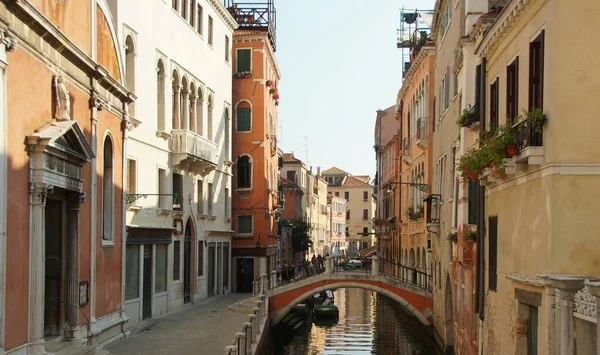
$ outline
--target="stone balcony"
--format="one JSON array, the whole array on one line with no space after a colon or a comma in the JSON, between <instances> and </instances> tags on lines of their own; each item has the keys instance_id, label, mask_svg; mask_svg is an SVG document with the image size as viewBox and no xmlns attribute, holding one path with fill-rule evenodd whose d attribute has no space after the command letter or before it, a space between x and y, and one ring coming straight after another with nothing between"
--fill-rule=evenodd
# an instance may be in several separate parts
<instances>
[{"instance_id":1,"label":"stone balcony","mask_svg":"<svg viewBox=\"0 0 600 355\"><path fill-rule=\"evenodd\" d=\"M170 148L173 155L173 166L178 166L179 168L196 174L205 175L216 168L218 163L217 147L215 143L193 132L183 129L176 129L171 131L171 141Z\"/></svg>"}]
</instances>

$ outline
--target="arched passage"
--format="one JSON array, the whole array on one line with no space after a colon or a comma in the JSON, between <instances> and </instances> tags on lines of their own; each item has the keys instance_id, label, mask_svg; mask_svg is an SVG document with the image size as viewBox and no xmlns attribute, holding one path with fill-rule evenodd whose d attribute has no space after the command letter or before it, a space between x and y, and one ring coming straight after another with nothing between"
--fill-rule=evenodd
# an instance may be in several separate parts
<instances>
[{"instance_id":1,"label":"arched passage","mask_svg":"<svg viewBox=\"0 0 600 355\"><path fill-rule=\"evenodd\" d=\"M183 242L184 246L183 250L184 254L183 261L184 259L184 272L183 276L184 278L183 282L184 294L184 303L191 303L191 298L193 286L192 282L194 273L192 260L194 252L193 251L194 242L196 233L193 221L191 217L188 219L185 227L184 240Z\"/></svg>"},{"instance_id":2,"label":"arched passage","mask_svg":"<svg viewBox=\"0 0 600 355\"><path fill-rule=\"evenodd\" d=\"M417 318L422 324L427 325L431 324L426 314L430 316L433 304L431 298L378 281L364 280L340 281L332 280L324 281L278 294L270 297L269 306L272 313L271 319L274 324L278 323L294 306L316 293L328 290L333 290L343 288L358 288L373 291L383 295L393 300L402 306L406 310Z\"/></svg>"}]
</instances>

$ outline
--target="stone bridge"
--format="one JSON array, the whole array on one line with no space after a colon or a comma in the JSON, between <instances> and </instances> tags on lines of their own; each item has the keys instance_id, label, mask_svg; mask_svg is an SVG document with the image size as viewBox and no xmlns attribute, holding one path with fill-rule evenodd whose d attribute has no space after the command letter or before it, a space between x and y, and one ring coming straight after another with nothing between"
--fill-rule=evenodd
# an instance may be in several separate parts
<instances>
[{"instance_id":1,"label":"stone bridge","mask_svg":"<svg viewBox=\"0 0 600 355\"><path fill-rule=\"evenodd\" d=\"M359 288L369 290L383 295L395 301L421 321L425 325L430 325L431 321L433 301L431 293L423 282L409 281L418 279L413 276L406 278L390 276L393 274L406 275L410 272L417 272L412 269L401 265L394 265L382 264L376 256L372 258L372 264L370 270L363 270L343 271L334 266L334 259L328 257L325 272L299 280L280 285L277 284L277 275L273 272L268 279L258 282L267 287L261 291L269 300L269 312L272 325L278 323L294 306L315 294L322 291L343 288ZM391 268L400 269L398 273L380 272L380 266L383 271Z\"/></svg>"}]
</instances>

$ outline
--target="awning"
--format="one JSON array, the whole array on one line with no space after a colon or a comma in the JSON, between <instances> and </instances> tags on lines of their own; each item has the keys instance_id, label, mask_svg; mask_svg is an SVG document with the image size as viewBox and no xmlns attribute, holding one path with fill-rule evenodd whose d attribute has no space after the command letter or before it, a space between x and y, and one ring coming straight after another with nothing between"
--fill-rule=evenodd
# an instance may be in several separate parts
<instances>
[{"instance_id":1,"label":"awning","mask_svg":"<svg viewBox=\"0 0 600 355\"><path fill-rule=\"evenodd\" d=\"M167 244L171 243L171 238L174 228L141 227L139 226L133 227L128 225L127 229L127 235L126 244Z\"/></svg>"}]
</instances>

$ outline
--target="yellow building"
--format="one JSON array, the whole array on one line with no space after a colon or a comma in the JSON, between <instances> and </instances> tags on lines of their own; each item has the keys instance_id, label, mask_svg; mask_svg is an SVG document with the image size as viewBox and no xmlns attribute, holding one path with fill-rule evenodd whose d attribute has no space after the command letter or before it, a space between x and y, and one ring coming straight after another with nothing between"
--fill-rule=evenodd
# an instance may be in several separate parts
<instances>
[{"instance_id":1,"label":"yellow building","mask_svg":"<svg viewBox=\"0 0 600 355\"><path fill-rule=\"evenodd\" d=\"M506 177L498 179L487 168L480 181L485 187L485 202L480 213L484 220L477 223L486 230L478 234L477 246L483 248L479 306L481 323L479 331L479 353L490 355L499 354L597 354L597 324L596 303L584 287L584 279L592 276L571 276L600 274L600 243L597 236L600 225L598 196L600 192L600 150L595 132L599 131L600 121L596 118L600 93L600 63L594 39L600 38L600 29L596 22L600 14L600 1L522 0L509 2L497 16L482 16L475 26L476 55L480 58L481 82L480 90L481 130L508 122L515 136L517 154L504 160ZM541 109L546 118L533 114L535 109ZM582 305L589 304L594 311L587 311Z\"/></svg>"},{"instance_id":2,"label":"yellow building","mask_svg":"<svg viewBox=\"0 0 600 355\"><path fill-rule=\"evenodd\" d=\"M373 197L373 187L370 183L370 176L355 176L335 167L322 172L322 177L328 182L328 191L334 195L343 198L347 201L346 220L346 232L348 244L347 252L350 255L356 254L357 252L374 246L375 235L372 223L375 210L375 200Z\"/></svg>"}]
</instances>

